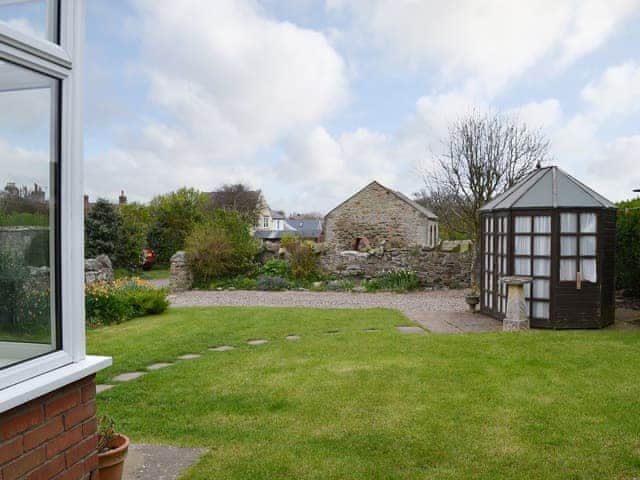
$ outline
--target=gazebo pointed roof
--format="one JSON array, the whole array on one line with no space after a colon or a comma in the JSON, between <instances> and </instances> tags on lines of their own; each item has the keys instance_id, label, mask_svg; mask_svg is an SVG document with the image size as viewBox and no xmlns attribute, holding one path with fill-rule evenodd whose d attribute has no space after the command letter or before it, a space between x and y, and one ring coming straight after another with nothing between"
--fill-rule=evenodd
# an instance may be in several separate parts
<instances>
[{"instance_id":1,"label":"gazebo pointed roof","mask_svg":"<svg viewBox=\"0 0 640 480\"><path fill-rule=\"evenodd\" d=\"M590 188L556 166L536 168L518 183L489 202L480 209L481 212L506 209L525 208L617 208L614 204Z\"/></svg>"}]
</instances>

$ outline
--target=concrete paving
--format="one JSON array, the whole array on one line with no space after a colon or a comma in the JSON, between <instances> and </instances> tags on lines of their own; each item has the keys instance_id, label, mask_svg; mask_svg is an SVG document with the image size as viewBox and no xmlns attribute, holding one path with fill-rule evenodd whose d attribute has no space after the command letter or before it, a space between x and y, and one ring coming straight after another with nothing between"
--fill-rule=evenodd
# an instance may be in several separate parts
<instances>
[{"instance_id":1,"label":"concrete paving","mask_svg":"<svg viewBox=\"0 0 640 480\"><path fill-rule=\"evenodd\" d=\"M147 370L153 371L162 369L170 366L174 364L173 363L159 362L161 363L157 363L147 366Z\"/></svg>"},{"instance_id":2,"label":"concrete paving","mask_svg":"<svg viewBox=\"0 0 640 480\"><path fill-rule=\"evenodd\" d=\"M128 455L125 461L123 480L176 480L188 468L199 460L206 450L194 448L182 448L160 445L130 444Z\"/></svg>"},{"instance_id":3,"label":"concrete paving","mask_svg":"<svg viewBox=\"0 0 640 480\"><path fill-rule=\"evenodd\" d=\"M265 339L254 339L252 340L248 340L247 343L249 345L260 345L265 344L269 341Z\"/></svg>"},{"instance_id":4,"label":"concrete paving","mask_svg":"<svg viewBox=\"0 0 640 480\"><path fill-rule=\"evenodd\" d=\"M209 347L209 351L221 352L233 350L235 348L232 346L227 345L224 345L216 347L210 348Z\"/></svg>"},{"instance_id":5,"label":"concrete paving","mask_svg":"<svg viewBox=\"0 0 640 480\"><path fill-rule=\"evenodd\" d=\"M424 329L420 327L410 326L396 326L397 330L401 333L406 334L412 334L423 335L426 333Z\"/></svg>"},{"instance_id":6,"label":"concrete paving","mask_svg":"<svg viewBox=\"0 0 640 480\"><path fill-rule=\"evenodd\" d=\"M299 340L301 337L298 335L289 335L285 337L288 340L292 341Z\"/></svg>"},{"instance_id":7,"label":"concrete paving","mask_svg":"<svg viewBox=\"0 0 640 480\"><path fill-rule=\"evenodd\" d=\"M181 360L189 360L196 359L201 357L201 354L186 354L178 357L177 358Z\"/></svg>"},{"instance_id":8,"label":"concrete paving","mask_svg":"<svg viewBox=\"0 0 640 480\"><path fill-rule=\"evenodd\" d=\"M127 372L129 373L124 373L117 376L113 378L114 381L121 382L126 382L134 380L141 377L141 376L145 375L145 372Z\"/></svg>"},{"instance_id":9,"label":"concrete paving","mask_svg":"<svg viewBox=\"0 0 640 480\"><path fill-rule=\"evenodd\" d=\"M108 390L114 387L115 387L115 385L109 384L99 384L97 385L96 386L96 393L98 394Z\"/></svg>"}]
</instances>

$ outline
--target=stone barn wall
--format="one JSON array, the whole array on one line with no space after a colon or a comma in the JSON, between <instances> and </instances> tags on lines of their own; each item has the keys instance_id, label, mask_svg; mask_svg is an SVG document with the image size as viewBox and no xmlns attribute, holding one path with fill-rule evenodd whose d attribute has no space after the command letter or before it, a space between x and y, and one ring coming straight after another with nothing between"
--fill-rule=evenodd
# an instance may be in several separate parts
<instances>
[{"instance_id":1,"label":"stone barn wall","mask_svg":"<svg viewBox=\"0 0 640 480\"><path fill-rule=\"evenodd\" d=\"M414 270L421 281L426 286L435 287L466 288L470 286L471 280L472 253L470 250L464 251L458 251L460 247L449 250L444 250L440 248L432 249L424 247L414 247L410 248L392 248L369 253L352 251L328 251L319 256L320 265L329 272L345 278L355 278L368 279L373 278L385 271L401 268Z\"/></svg>"},{"instance_id":2,"label":"stone barn wall","mask_svg":"<svg viewBox=\"0 0 640 480\"><path fill-rule=\"evenodd\" d=\"M48 235L49 228L45 227L0 227L0 246L2 247L2 251L23 258L25 257L33 241L39 237Z\"/></svg>"},{"instance_id":3,"label":"stone barn wall","mask_svg":"<svg viewBox=\"0 0 640 480\"><path fill-rule=\"evenodd\" d=\"M408 203L380 184L373 182L330 212L325 218L324 230L325 234L325 243L328 250L342 251L356 249L355 241L359 238L366 238L369 244L374 247L383 245L387 248L396 248L409 247L413 245L427 245L427 235L428 227L432 222Z\"/></svg>"}]
</instances>

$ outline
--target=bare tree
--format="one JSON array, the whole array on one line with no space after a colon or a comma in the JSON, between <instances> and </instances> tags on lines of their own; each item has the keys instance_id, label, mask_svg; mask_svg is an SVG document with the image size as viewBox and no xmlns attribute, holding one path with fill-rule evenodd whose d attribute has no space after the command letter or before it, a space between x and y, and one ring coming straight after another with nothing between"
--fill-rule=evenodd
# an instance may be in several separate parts
<instances>
[{"instance_id":1,"label":"bare tree","mask_svg":"<svg viewBox=\"0 0 640 480\"><path fill-rule=\"evenodd\" d=\"M217 190L208 194L211 199L214 206L226 210L235 211L247 222L253 225L257 222L261 208L261 192L258 190L253 190L241 183L236 184L226 184L222 186Z\"/></svg>"},{"instance_id":2,"label":"bare tree","mask_svg":"<svg viewBox=\"0 0 640 480\"><path fill-rule=\"evenodd\" d=\"M487 202L519 181L534 168L547 160L549 142L539 130L532 130L525 124L500 114L482 114L475 112L451 124L444 153L435 157L435 167L424 174L425 189L419 195L436 213L444 227L450 231L465 234L479 245L480 225L478 211Z\"/></svg>"}]
</instances>

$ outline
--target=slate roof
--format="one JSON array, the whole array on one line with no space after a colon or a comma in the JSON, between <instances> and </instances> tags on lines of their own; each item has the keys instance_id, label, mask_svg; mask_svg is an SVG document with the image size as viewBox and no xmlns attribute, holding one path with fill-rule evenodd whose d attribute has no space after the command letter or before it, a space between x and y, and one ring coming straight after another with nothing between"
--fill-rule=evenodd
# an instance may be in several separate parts
<instances>
[{"instance_id":1,"label":"slate roof","mask_svg":"<svg viewBox=\"0 0 640 480\"><path fill-rule=\"evenodd\" d=\"M484 212L501 209L528 208L617 208L614 204L590 188L556 166L536 168L521 181L483 206L479 211Z\"/></svg>"},{"instance_id":2,"label":"slate roof","mask_svg":"<svg viewBox=\"0 0 640 480\"><path fill-rule=\"evenodd\" d=\"M316 239L320 237L323 229L321 219L286 219L284 225L284 229L280 230L255 230L254 237L266 240L276 240L281 239L283 235L288 235L299 236L303 238Z\"/></svg>"},{"instance_id":3,"label":"slate roof","mask_svg":"<svg viewBox=\"0 0 640 480\"><path fill-rule=\"evenodd\" d=\"M393 190L383 185L376 181L373 181L352 195L328 212L326 216L330 216L329 215L347 202L372 185L377 185L384 189L393 194L398 198L406 203L423 215L430 219L434 220L438 220L438 216L429 209L423 206L412 200L404 194L398 191Z\"/></svg>"}]
</instances>

